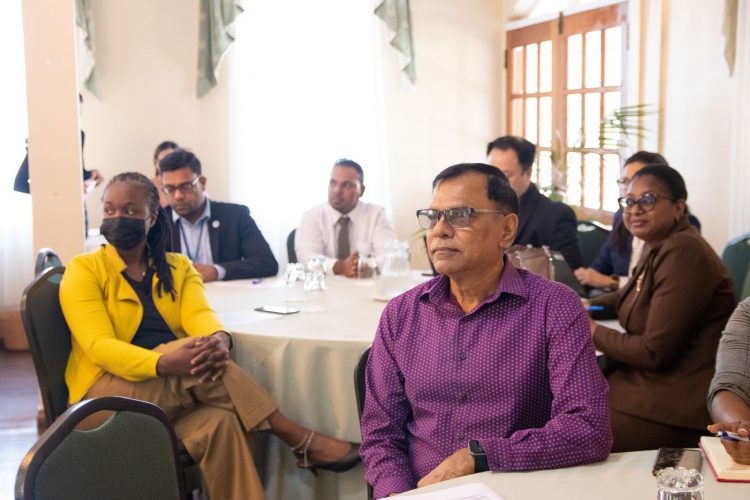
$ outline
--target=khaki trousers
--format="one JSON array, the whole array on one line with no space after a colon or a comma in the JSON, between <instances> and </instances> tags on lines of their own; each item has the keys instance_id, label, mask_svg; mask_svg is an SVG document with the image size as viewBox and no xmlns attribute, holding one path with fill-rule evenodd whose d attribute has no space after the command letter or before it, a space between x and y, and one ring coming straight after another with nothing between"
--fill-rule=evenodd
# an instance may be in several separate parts
<instances>
[{"instance_id":1,"label":"khaki trousers","mask_svg":"<svg viewBox=\"0 0 750 500\"><path fill-rule=\"evenodd\" d=\"M172 420L177 437L181 440L192 458L198 463L206 481L208 492L212 500L231 499L264 499L265 495L249 447L251 440L250 431L269 429L266 418L279 408L274 400L246 373L231 360L221 380L199 384L196 376L173 376L161 377L139 382L131 382L111 374L106 373L96 381L86 394L85 399L113 395L128 397L151 402L159 406ZM171 352L190 339L180 339L160 346L153 350L160 352ZM102 412L86 420L85 427L92 428L98 426L109 416Z\"/></svg>"}]
</instances>

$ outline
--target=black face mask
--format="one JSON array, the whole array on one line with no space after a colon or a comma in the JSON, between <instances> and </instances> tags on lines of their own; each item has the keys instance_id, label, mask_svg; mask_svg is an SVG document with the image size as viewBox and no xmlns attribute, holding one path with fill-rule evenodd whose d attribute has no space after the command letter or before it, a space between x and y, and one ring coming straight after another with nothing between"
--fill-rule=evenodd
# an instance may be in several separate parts
<instances>
[{"instance_id":1,"label":"black face mask","mask_svg":"<svg viewBox=\"0 0 750 500\"><path fill-rule=\"evenodd\" d=\"M147 234L145 220L141 219L122 217L111 218L103 219L100 228L100 232L108 242L117 248L123 250L128 250L135 247L146 239Z\"/></svg>"}]
</instances>

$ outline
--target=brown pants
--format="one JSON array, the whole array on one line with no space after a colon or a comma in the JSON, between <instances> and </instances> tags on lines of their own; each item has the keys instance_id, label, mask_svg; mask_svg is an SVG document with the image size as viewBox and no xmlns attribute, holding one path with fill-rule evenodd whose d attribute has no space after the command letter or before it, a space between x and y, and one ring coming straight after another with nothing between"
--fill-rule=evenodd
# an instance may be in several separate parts
<instances>
[{"instance_id":1,"label":"brown pants","mask_svg":"<svg viewBox=\"0 0 750 500\"><path fill-rule=\"evenodd\" d=\"M622 452L657 449L661 447L682 448L692 448L697 447L701 436L707 434L706 431L688 428L678 427L646 420L614 410L610 406L610 415L613 437L612 452Z\"/></svg>"},{"instance_id":2,"label":"brown pants","mask_svg":"<svg viewBox=\"0 0 750 500\"><path fill-rule=\"evenodd\" d=\"M268 429L267 417L279 408L277 404L253 379L234 363L230 362L223 377L215 382L199 383L195 376L174 376L160 377L140 382L131 382L108 373L99 378L88 391L85 398L92 398L111 395L123 396L151 402L162 408L172 421L177 436L183 443L190 455L199 464L205 479L211 500L232 499L265 499L264 492L252 458L249 446L250 431ZM160 346L153 350L161 352L171 352L190 339L180 339ZM101 424L108 416L98 414L86 421L86 426L91 428Z\"/></svg>"}]
</instances>

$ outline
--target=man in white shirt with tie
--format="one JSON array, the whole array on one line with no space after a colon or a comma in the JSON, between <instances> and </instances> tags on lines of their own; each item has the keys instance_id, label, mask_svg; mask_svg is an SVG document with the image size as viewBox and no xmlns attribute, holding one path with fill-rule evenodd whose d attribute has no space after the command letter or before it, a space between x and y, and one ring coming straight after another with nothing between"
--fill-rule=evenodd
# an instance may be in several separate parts
<instances>
[{"instance_id":1,"label":"man in white shirt with tie","mask_svg":"<svg viewBox=\"0 0 750 500\"><path fill-rule=\"evenodd\" d=\"M365 190L363 169L358 163L347 159L340 159L334 163L328 188L328 202L314 207L303 214L295 235L295 252L300 263L306 263L311 257L324 256L325 271L356 278L359 256L368 254L381 255L385 241L397 238L390 222L387 218L383 207L359 201Z\"/></svg>"}]
</instances>

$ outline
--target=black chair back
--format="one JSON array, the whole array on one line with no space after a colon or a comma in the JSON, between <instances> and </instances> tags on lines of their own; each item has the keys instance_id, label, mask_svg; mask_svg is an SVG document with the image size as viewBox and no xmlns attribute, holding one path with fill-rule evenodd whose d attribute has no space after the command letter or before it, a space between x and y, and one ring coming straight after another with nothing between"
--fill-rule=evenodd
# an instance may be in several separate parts
<instances>
[{"instance_id":1,"label":"black chair back","mask_svg":"<svg viewBox=\"0 0 750 500\"><path fill-rule=\"evenodd\" d=\"M737 300L741 300L744 294L743 290L750 266L750 233L736 238L728 243L722 252L721 257L731 276L735 287L735 293Z\"/></svg>"},{"instance_id":2,"label":"black chair back","mask_svg":"<svg viewBox=\"0 0 750 500\"><path fill-rule=\"evenodd\" d=\"M370 347L369 347L364 351L362 352L355 368L354 379L355 392L357 403L358 412L360 420L363 412L365 396L366 392L365 375L366 368L369 357Z\"/></svg>"},{"instance_id":3,"label":"black chair back","mask_svg":"<svg viewBox=\"0 0 750 500\"><path fill-rule=\"evenodd\" d=\"M69 409L43 434L23 459L16 476L15 493L17 500L76 498L80 500L97 499L185 499L182 478L182 469L177 453L177 440L171 424L165 413L157 406L151 403L123 397L103 397L80 402ZM83 431L74 429L83 419L99 411L115 411L114 415L96 429Z\"/></svg>"},{"instance_id":4,"label":"black chair back","mask_svg":"<svg viewBox=\"0 0 750 500\"><path fill-rule=\"evenodd\" d=\"M44 270L25 289L21 302L21 315L30 348L39 384L45 415L46 425L50 426L58 416L65 412L68 402L68 391L64 375L71 348L71 334L62 312L59 300L59 286L65 267L55 267Z\"/></svg>"},{"instance_id":5,"label":"black chair back","mask_svg":"<svg viewBox=\"0 0 750 500\"><path fill-rule=\"evenodd\" d=\"M360 356L360 357L355 368L354 377L354 386L359 418L361 420L363 411L366 392L365 373L371 347L368 347ZM368 482L367 486L368 494L368 500L373 500L373 491L372 487Z\"/></svg>"},{"instance_id":6,"label":"black chair back","mask_svg":"<svg viewBox=\"0 0 750 500\"><path fill-rule=\"evenodd\" d=\"M293 229L289 234L287 238L286 247L287 245L288 259L288 263L297 263L298 261L295 250L295 239L296 229Z\"/></svg>"},{"instance_id":7,"label":"black chair back","mask_svg":"<svg viewBox=\"0 0 750 500\"><path fill-rule=\"evenodd\" d=\"M610 231L603 225L595 221L579 221L577 225L577 230L579 239L579 243L582 253L583 260L586 267L590 266L596 258L601 248L608 238Z\"/></svg>"},{"instance_id":8,"label":"black chair back","mask_svg":"<svg viewBox=\"0 0 750 500\"><path fill-rule=\"evenodd\" d=\"M35 263L34 275L37 276L43 271L51 267L62 267L63 263L57 254L50 248L43 248L39 250Z\"/></svg>"}]
</instances>

